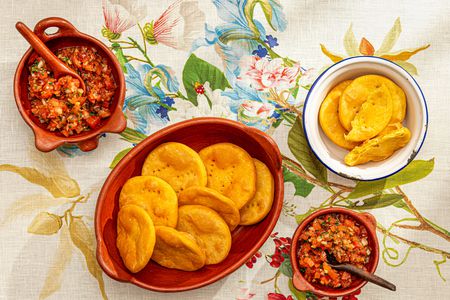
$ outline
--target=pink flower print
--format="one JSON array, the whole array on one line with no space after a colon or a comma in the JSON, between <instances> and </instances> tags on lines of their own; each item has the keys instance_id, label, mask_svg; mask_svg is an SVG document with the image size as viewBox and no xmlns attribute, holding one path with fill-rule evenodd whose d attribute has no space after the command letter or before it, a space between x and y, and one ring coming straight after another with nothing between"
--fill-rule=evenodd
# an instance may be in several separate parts
<instances>
[{"instance_id":1,"label":"pink flower print","mask_svg":"<svg viewBox=\"0 0 450 300\"><path fill-rule=\"evenodd\" d=\"M287 297L282 294L276 293L269 293L267 299L270 300L293 300L292 296L291 295L287 296Z\"/></svg>"},{"instance_id":2,"label":"pink flower print","mask_svg":"<svg viewBox=\"0 0 450 300\"><path fill-rule=\"evenodd\" d=\"M244 110L245 115L249 117L257 117L263 119L270 117L273 113L275 109L275 108L272 104L268 103L264 103L256 101L248 100L244 100L241 106Z\"/></svg>"},{"instance_id":3,"label":"pink flower print","mask_svg":"<svg viewBox=\"0 0 450 300\"><path fill-rule=\"evenodd\" d=\"M311 86L318 75L317 70L313 68L310 68L302 73L302 75L299 81L299 85L304 87Z\"/></svg>"},{"instance_id":4,"label":"pink flower print","mask_svg":"<svg viewBox=\"0 0 450 300\"><path fill-rule=\"evenodd\" d=\"M123 32L129 29L137 24L141 20L145 17L146 11L146 6L139 6L135 1L129 0L103 0L102 5L105 24L102 30L102 35L110 40L115 40L119 38Z\"/></svg>"},{"instance_id":5,"label":"pink flower print","mask_svg":"<svg viewBox=\"0 0 450 300\"><path fill-rule=\"evenodd\" d=\"M145 37L149 43L154 45L160 43L175 49L184 50L189 50L194 40L202 35L205 21L205 15L199 8L197 0L187 0L185 1L177 0L165 10L163 14L155 21L145 24L144 29L143 28Z\"/></svg>"},{"instance_id":6,"label":"pink flower print","mask_svg":"<svg viewBox=\"0 0 450 300\"><path fill-rule=\"evenodd\" d=\"M251 292L250 292L248 288L240 288L238 296L237 295L236 300L249 300L253 298L256 294Z\"/></svg>"},{"instance_id":7,"label":"pink flower print","mask_svg":"<svg viewBox=\"0 0 450 300\"><path fill-rule=\"evenodd\" d=\"M260 91L266 91L275 88L281 90L288 89L294 85L297 77L300 72L300 66L296 65L289 67L284 66L282 58L276 58L271 60L267 57L261 58L257 56L253 56L245 59L243 65L243 75L241 79L246 81L252 85L256 89Z\"/></svg>"}]
</instances>

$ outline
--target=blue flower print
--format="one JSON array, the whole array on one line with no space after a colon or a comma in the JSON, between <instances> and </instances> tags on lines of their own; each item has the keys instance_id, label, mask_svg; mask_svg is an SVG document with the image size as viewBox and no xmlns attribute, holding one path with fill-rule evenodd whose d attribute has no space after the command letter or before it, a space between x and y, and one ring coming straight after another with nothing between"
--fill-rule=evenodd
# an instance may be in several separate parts
<instances>
[{"instance_id":1,"label":"blue flower print","mask_svg":"<svg viewBox=\"0 0 450 300\"><path fill-rule=\"evenodd\" d=\"M172 97L165 97L162 101L162 103L165 105L161 105L156 112L158 114L164 119L169 119L168 115L169 107L170 109L175 102Z\"/></svg>"},{"instance_id":2,"label":"blue flower print","mask_svg":"<svg viewBox=\"0 0 450 300\"><path fill-rule=\"evenodd\" d=\"M172 107L172 106L175 102L173 98L169 97L165 97L163 100L163 103L171 107Z\"/></svg>"},{"instance_id":3,"label":"blue flower print","mask_svg":"<svg viewBox=\"0 0 450 300\"><path fill-rule=\"evenodd\" d=\"M165 100L165 93L157 86L146 87L144 82L147 73L151 72L157 74L164 74L161 79L169 91L174 92L178 90L179 84L168 67L163 65L159 65L154 68L146 64L138 65L136 68L128 62L126 66L128 73L126 76L127 92L123 109L128 119L137 131L147 134L149 129L150 124L162 125L166 124L169 120L167 113L167 106L171 107L173 99L169 100ZM155 72L157 68L162 72Z\"/></svg>"},{"instance_id":4,"label":"blue flower print","mask_svg":"<svg viewBox=\"0 0 450 300\"><path fill-rule=\"evenodd\" d=\"M265 41L269 46L270 48L274 48L274 47L279 45L277 39L278 38L276 38L271 35L266 35L266 39Z\"/></svg>"},{"instance_id":5,"label":"blue flower print","mask_svg":"<svg viewBox=\"0 0 450 300\"><path fill-rule=\"evenodd\" d=\"M254 19L246 9L247 4L251 5L250 0L213 0L213 4L217 7L219 18L226 22L214 28L210 28L206 23L205 27L206 35L204 39L196 40L193 44L191 51L195 51L199 47L217 44L216 50L223 60L225 67L225 75L232 86L233 86L240 72L239 62L242 56L251 55L254 50L259 48L259 43L256 39L264 40L266 37L266 32L264 27L259 21ZM271 12L266 16L270 16L270 24L273 29L281 31L286 30L286 19L280 5L277 0L268 0ZM265 50L261 50L261 56Z\"/></svg>"},{"instance_id":6,"label":"blue flower print","mask_svg":"<svg viewBox=\"0 0 450 300\"><path fill-rule=\"evenodd\" d=\"M167 118L168 120L168 109L162 106L160 106L156 111L156 113L160 115L163 119Z\"/></svg>"},{"instance_id":7,"label":"blue flower print","mask_svg":"<svg viewBox=\"0 0 450 300\"><path fill-rule=\"evenodd\" d=\"M256 101L261 102L268 102L264 99L264 95L260 92L248 86L241 81L237 81L233 89L227 89L221 93L222 95L231 98L230 105L230 110L237 114L238 110L244 99Z\"/></svg>"},{"instance_id":8,"label":"blue flower print","mask_svg":"<svg viewBox=\"0 0 450 300\"><path fill-rule=\"evenodd\" d=\"M266 56L267 56L268 52L268 50L260 45L258 45L258 49L253 51L252 54L255 55L256 55L262 58Z\"/></svg>"}]
</instances>

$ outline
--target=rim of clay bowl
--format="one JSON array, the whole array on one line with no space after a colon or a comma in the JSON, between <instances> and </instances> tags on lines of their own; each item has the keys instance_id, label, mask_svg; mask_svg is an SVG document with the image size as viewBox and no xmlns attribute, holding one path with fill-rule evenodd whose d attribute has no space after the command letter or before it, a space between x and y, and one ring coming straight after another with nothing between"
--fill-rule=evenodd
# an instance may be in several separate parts
<instances>
[{"instance_id":1,"label":"rim of clay bowl","mask_svg":"<svg viewBox=\"0 0 450 300\"><path fill-rule=\"evenodd\" d=\"M300 271L297 260L298 242L299 237L305 229L316 217L330 213L335 213L348 215L360 222L362 226L366 228L368 235L372 241L374 249L372 249L371 257L373 265L369 272L373 274L375 273L378 266L380 252L378 238L376 232L376 220L374 216L367 212L356 212L348 208L334 207L330 207L328 208L320 209L316 211L303 220L297 227L293 235L292 234L290 257L293 270L293 283L295 288L301 285L301 290L307 291L307 290L320 295L330 297L340 297L351 294L365 286L368 282L367 280L363 280L357 285L343 289L334 289L325 287L322 289L319 285L308 282L303 276Z\"/></svg>"},{"instance_id":2,"label":"rim of clay bowl","mask_svg":"<svg viewBox=\"0 0 450 300\"><path fill-rule=\"evenodd\" d=\"M37 22L34 28L34 32L38 35L45 44L55 40L71 37L84 40L96 48L102 50L111 62L110 67L116 70L118 76L114 78L117 85L116 91L118 99L117 104L112 111L111 115L101 127L89 131L85 133L67 137L63 136L59 136L55 133L41 127L35 122L22 104L22 87L21 76L26 70L28 61L33 53L36 53L31 47L26 50L18 64L14 77L14 95L16 104L21 115L25 122L32 130L35 137L35 144L37 149L44 152L49 152L65 144L75 144L83 151L89 151L94 150L97 146L100 135L104 133L118 133L123 131L126 127L126 120L122 111L122 107L124 102L126 86L125 85L125 79L119 63L114 55L104 43L94 37L79 31L73 24L65 19L57 17L48 17ZM52 34L46 34L45 29L55 27L59 30Z\"/></svg>"}]
</instances>

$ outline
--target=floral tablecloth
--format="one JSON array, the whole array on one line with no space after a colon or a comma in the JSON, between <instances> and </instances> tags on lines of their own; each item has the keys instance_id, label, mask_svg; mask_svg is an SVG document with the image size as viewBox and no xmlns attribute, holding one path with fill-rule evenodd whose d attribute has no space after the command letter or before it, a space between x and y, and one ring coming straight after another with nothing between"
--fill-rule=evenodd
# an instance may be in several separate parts
<instances>
[{"instance_id":1,"label":"floral tablecloth","mask_svg":"<svg viewBox=\"0 0 450 300\"><path fill-rule=\"evenodd\" d=\"M397 284L397 292L391 292L370 284L347 299L448 299L450 271L447 261L450 257L450 210L449 206L450 164L448 118L450 114L449 96L450 1L411 1L236 0L134 1L130 0L80 1L1 0L0 46L0 154L0 299L99 299L173 299L315 299L314 294L297 292L291 282L292 270L287 254L295 224L320 207L341 206L372 213L377 217L381 256L377 274ZM233 274L204 288L178 294L165 294L150 292L131 285L117 282L104 275L96 262L93 217L98 192L110 169L134 146L147 136L169 124L198 116L216 116L236 120L265 131L275 138L284 156L285 199L282 213L274 232L255 256ZM313 80L324 68L346 57L359 55L380 56L395 62L415 76L428 100L430 123L427 139L418 157L404 170L388 179L367 183L346 180L327 171L311 153L307 146L300 123L303 101ZM22 120L15 106L12 90L13 73L28 44L13 28L18 19L32 27L38 20L50 16L65 17L82 31L101 39L115 52L125 74L128 91L123 109L128 119L128 127L122 135L106 134L95 151L86 154L73 147L63 147L51 153L40 153L34 148L32 132Z\"/></svg>"}]
</instances>

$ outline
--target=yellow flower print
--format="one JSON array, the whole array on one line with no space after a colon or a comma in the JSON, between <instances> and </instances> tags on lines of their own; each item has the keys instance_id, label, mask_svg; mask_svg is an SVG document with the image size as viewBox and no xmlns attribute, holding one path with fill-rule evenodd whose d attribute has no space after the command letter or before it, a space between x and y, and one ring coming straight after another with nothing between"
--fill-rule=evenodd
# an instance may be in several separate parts
<instances>
[{"instance_id":1,"label":"yellow flower print","mask_svg":"<svg viewBox=\"0 0 450 300\"><path fill-rule=\"evenodd\" d=\"M430 44L425 45L417 48L403 49L396 51L392 51L392 49L395 45L401 33L401 26L400 19L397 18L393 26L384 39L379 49L375 50L374 46L364 37L360 40L359 47L351 25L347 31L344 38L344 46L347 56L339 54L336 54L330 51L321 43L321 51L334 62L338 62L347 57L358 56L363 55L380 57L392 61L396 63L405 69L410 73L414 75L418 74L417 69L413 64L408 61L411 57L419 52L428 48Z\"/></svg>"}]
</instances>

